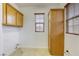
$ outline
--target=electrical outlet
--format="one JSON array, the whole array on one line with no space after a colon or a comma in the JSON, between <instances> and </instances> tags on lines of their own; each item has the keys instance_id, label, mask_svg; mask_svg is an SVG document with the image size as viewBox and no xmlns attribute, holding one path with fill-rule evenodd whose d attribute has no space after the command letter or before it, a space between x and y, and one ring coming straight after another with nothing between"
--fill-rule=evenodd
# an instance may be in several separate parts
<instances>
[{"instance_id":1,"label":"electrical outlet","mask_svg":"<svg viewBox=\"0 0 79 59\"><path fill-rule=\"evenodd\" d=\"M69 50L66 50L66 52L69 52Z\"/></svg>"}]
</instances>

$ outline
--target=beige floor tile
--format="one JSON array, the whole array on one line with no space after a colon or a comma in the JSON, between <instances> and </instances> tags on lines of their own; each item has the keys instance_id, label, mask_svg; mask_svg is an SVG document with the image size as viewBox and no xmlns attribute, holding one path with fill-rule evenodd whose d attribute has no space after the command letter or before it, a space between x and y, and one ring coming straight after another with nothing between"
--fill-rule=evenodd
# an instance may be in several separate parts
<instances>
[{"instance_id":1,"label":"beige floor tile","mask_svg":"<svg viewBox=\"0 0 79 59\"><path fill-rule=\"evenodd\" d=\"M50 55L47 48L18 48L18 50L17 48L15 52L10 55L12 56L50 56Z\"/></svg>"}]
</instances>

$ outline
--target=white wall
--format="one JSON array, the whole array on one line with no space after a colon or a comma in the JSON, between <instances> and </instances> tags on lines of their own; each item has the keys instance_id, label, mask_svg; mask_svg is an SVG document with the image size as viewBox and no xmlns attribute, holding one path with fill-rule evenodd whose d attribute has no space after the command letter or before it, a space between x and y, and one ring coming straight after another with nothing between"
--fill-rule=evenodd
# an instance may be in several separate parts
<instances>
[{"instance_id":1,"label":"white wall","mask_svg":"<svg viewBox=\"0 0 79 59\"><path fill-rule=\"evenodd\" d=\"M63 6L59 5L54 5L50 6L30 6L20 7L22 12L23 12L24 16L24 25L21 32L21 35L20 38L21 36L20 47L25 48L48 48L48 13L51 8L63 8ZM35 18L34 13L45 13L45 32L35 32Z\"/></svg>"},{"instance_id":2,"label":"white wall","mask_svg":"<svg viewBox=\"0 0 79 59\"><path fill-rule=\"evenodd\" d=\"M19 39L20 31L21 29L16 27L4 26L2 27L3 35L3 51L4 49L3 53L6 55L10 55L13 51L15 51L16 46L19 42L20 37ZM13 6L17 9L20 10L17 6L16 4L10 4Z\"/></svg>"},{"instance_id":3,"label":"white wall","mask_svg":"<svg viewBox=\"0 0 79 59\"><path fill-rule=\"evenodd\" d=\"M20 34L19 33L20 29L18 28L11 27L3 26L3 38L4 42L3 40L4 47L3 45L4 49L4 52L2 52L6 55L8 55L11 54L14 50L15 52L16 45L19 44L19 36Z\"/></svg>"},{"instance_id":4,"label":"white wall","mask_svg":"<svg viewBox=\"0 0 79 59\"><path fill-rule=\"evenodd\" d=\"M1 17L2 13L2 4L0 2L0 57L2 55L3 49L3 36L2 33L3 35L2 30L2 15Z\"/></svg>"},{"instance_id":5,"label":"white wall","mask_svg":"<svg viewBox=\"0 0 79 59\"><path fill-rule=\"evenodd\" d=\"M64 55L69 56L79 56L79 35L67 34L66 31L66 15L65 17L65 50L64 51L66 52L66 50L69 50L69 53L66 53ZM65 13L66 14L66 10Z\"/></svg>"},{"instance_id":6,"label":"white wall","mask_svg":"<svg viewBox=\"0 0 79 59\"><path fill-rule=\"evenodd\" d=\"M66 55L75 56L79 56L79 36L77 35L75 35L65 34L65 50L69 50L69 53L64 54Z\"/></svg>"}]
</instances>

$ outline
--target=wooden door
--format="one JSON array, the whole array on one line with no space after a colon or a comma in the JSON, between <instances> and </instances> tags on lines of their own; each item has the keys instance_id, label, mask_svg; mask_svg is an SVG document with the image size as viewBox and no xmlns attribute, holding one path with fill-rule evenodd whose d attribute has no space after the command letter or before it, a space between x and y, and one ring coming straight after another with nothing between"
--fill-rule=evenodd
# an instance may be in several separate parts
<instances>
[{"instance_id":1,"label":"wooden door","mask_svg":"<svg viewBox=\"0 0 79 59\"><path fill-rule=\"evenodd\" d=\"M49 25L51 28L49 29L52 29L48 32L50 32L50 37L49 42L50 40L49 44L51 45L50 48L51 46L50 52L52 55L59 56L63 56L64 54L64 10L62 9L52 9L51 12L51 23L50 21L51 26ZM50 14L50 13L49 12L49 14Z\"/></svg>"},{"instance_id":2,"label":"wooden door","mask_svg":"<svg viewBox=\"0 0 79 59\"><path fill-rule=\"evenodd\" d=\"M11 25L16 26L16 12L17 12L13 7L8 4L7 5L7 25Z\"/></svg>"},{"instance_id":3,"label":"wooden door","mask_svg":"<svg viewBox=\"0 0 79 59\"><path fill-rule=\"evenodd\" d=\"M17 12L17 26L22 27L23 25L23 15L21 13Z\"/></svg>"}]
</instances>

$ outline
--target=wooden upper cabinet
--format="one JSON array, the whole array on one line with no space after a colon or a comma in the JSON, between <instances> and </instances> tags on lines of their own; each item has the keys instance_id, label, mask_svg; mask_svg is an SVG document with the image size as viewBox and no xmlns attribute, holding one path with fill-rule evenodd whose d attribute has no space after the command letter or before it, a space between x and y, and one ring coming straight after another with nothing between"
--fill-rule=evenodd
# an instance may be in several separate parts
<instances>
[{"instance_id":1,"label":"wooden upper cabinet","mask_svg":"<svg viewBox=\"0 0 79 59\"><path fill-rule=\"evenodd\" d=\"M22 28L23 24L23 15L17 12L17 26L21 26Z\"/></svg>"},{"instance_id":2,"label":"wooden upper cabinet","mask_svg":"<svg viewBox=\"0 0 79 59\"><path fill-rule=\"evenodd\" d=\"M17 26L22 27L23 25L23 14L21 13L12 6L9 4L4 3L3 6L3 25L10 26L16 26L19 27Z\"/></svg>"},{"instance_id":3,"label":"wooden upper cabinet","mask_svg":"<svg viewBox=\"0 0 79 59\"><path fill-rule=\"evenodd\" d=\"M7 3L7 24L10 25L16 25L16 19L17 21L16 17L16 13L17 11L9 5Z\"/></svg>"},{"instance_id":4,"label":"wooden upper cabinet","mask_svg":"<svg viewBox=\"0 0 79 59\"><path fill-rule=\"evenodd\" d=\"M6 8L7 10L6 6L8 5L4 4L3 5L3 24L6 24L7 23L7 19L5 18L7 18L6 13L7 15L7 11Z\"/></svg>"},{"instance_id":5,"label":"wooden upper cabinet","mask_svg":"<svg viewBox=\"0 0 79 59\"><path fill-rule=\"evenodd\" d=\"M56 56L63 56L64 54L64 9L51 9L49 15L48 19L49 17L48 27L48 46L50 54Z\"/></svg>"}]
</instances>

